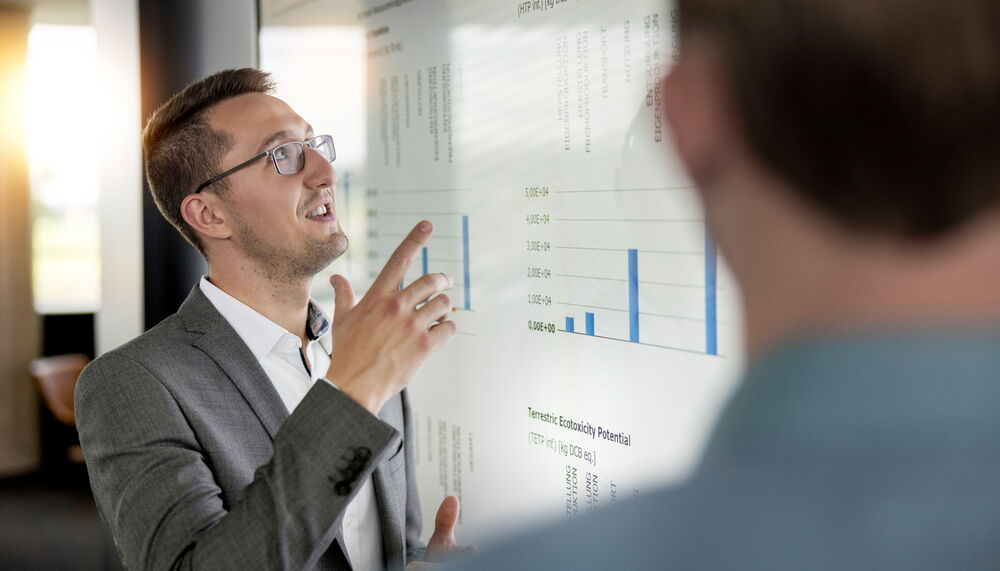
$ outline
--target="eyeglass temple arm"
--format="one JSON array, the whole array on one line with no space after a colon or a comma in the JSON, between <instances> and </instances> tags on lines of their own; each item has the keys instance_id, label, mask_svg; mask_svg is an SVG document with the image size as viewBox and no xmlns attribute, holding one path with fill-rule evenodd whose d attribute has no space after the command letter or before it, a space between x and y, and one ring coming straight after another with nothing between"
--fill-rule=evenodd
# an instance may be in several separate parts
<instances>
[{"instance_id":1,"label":"eyeglass temple arm","mask_svg":"<svg viewBox=\"0 0 1000 571\"><path fill-rule=\"evenodd\" d=\"M261 153L208 180L197 187L195 194L200 193L205 188L217 182L252 163L257 161L266 156L270 156L270 150Z\"/></svg>"}]
</instances>

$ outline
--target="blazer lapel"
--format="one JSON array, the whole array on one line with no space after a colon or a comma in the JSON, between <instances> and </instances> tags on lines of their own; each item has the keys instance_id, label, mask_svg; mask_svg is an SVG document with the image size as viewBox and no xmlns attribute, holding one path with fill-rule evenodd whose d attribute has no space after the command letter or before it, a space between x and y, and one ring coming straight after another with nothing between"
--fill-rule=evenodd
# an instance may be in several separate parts
<instances>
[{"instance_id":1,"label":"blazer lapel","mask_svg":"<svg viewBox=\"0 0 1000 571\"><path fill-rule=\"evenodd\" d=\"M215 361L241 393L273 440L280 427L289 414L287 409L271 382L253 354L236 332L202 292L199 286L195 285L191 293L177 312L188 331L202 333L192 344L205 352Z\"/></svg>"},{"instance_id":2,"label":"blazer lapel","mask_svg":"<svg viewBox=\"0 0 1000 571\"><path fill-rule=\"evenodd\" d=\"M188 331L203 334L191 343L202 350L212 358L241 393L273 440L285 419L289 416L288 410L256 358L237 333L202 292L196 284L188 297L177 312ZM342 533L339 529L334 540L344 557L348 559L346 547L343 542Z\"/></svg>"},{"instance_id":3,"label":"blazer lapel","mask_svg":"<svg viewBox=\"0 0 1000 571\"><path fill-rule=\"evenodd\" d=\"M400 509L405 503L400 494L400 484L393 479L393 475L389 473L389 464L383 461L376 468L373 473L373 479L379 511L380 526L382 534L384 561L387 568L392 569L401 568L405 561L406 549L403 536L406 523L400 519ZM387 405L379 416L384 421L389 422L386 412Z\"/></svg>"}]
</instances>

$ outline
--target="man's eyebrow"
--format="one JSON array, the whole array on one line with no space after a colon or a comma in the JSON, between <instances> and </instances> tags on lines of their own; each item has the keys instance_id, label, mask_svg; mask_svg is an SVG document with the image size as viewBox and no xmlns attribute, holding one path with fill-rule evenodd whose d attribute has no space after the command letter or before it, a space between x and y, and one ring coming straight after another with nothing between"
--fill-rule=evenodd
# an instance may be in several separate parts
<instances>
[{"instance_id":1,"label":"man's eyebrow","mask_svg":"<svg viewBox=\"0 0 1000 571\"><path fill-rule=\"evenodd\" d=\"M273 144L282 139L291 137L291 133L287 130L282 130L272 134L266 138L256 150L255 154L259 154L270 148ZM313 133L313 129L311 125L307 124L306 135L310 139Z\"/></svg>"},{"instance_id":2,"label":"man's eyebrow","mask_svg":"<svg viewBox=\"0 0 1000 571\"><path fill-rule=\"evenodd\" d=\"M259 154L267 150L277 141L283 138L287 138L291 135L288 130L283 130L274 133L267 137L259 146L255 154Z\"/></svg>"}]
</instances>

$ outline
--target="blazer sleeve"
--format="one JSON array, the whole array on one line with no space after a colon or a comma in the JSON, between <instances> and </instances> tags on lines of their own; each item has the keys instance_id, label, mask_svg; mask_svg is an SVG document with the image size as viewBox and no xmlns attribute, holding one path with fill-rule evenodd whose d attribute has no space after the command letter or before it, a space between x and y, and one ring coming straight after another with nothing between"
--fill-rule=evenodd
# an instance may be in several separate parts
<instances>
[{"instance_id":1,"label":"blazer sleeve","mask_svg":"<svg viewBox=\"0 0 1000 571\"><path fill-rule=\"evenodd\" d=\"M421 540L422 526L423 521L415 470L414 442L417 435L412 411L409 401L408 394L405 389L401 394L401 399L404 418L404 444L406 483L405 545L407 562L423 559L426 551L426 544Z\"/></svg>"},{"instance_id":2,"label":"blazer sleeve","mask_svg":"<svg viewBox=\"0 0 1000 571\"><path fill-rule=\"evenodd\" d=\"M124 563L129 569L301 569L314 566L336 537L345 508L387 452L398 448L399 433L329 384L317 382L274 437L272 460L258 469L238 503L224 507L220 489L213 477L210 456L202 449L179 404L163 384L140 363L115 351L93 362L81 375L76 391L76 410L79 433L97 505L113 534Z\"/></svg>"}]
</instances>

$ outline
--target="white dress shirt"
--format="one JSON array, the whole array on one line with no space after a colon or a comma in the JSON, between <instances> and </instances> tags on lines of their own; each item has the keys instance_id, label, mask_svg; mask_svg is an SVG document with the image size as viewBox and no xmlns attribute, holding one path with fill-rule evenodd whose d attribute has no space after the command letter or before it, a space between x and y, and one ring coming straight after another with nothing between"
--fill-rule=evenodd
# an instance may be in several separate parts
<instances>
[{"instance_id":1,"label":"white dress shirt","mask_svg":"<svg viewBox=\"0 0 1000 571\"><path fill-rule=\"evenodd\" d=\"M247 345L262 367L290 413L294 410L317 380L324 379L331 360L332 336L328 319L314 302L310 301L306 331L310 341L303 350L300 337L291 333L220 289L203 276L200 282L200 289ZM342 539L353 568L357 570L384 569L380 523L372 478L368 477L346 509L342 523Z\"/></svg>"}]
</instances>

